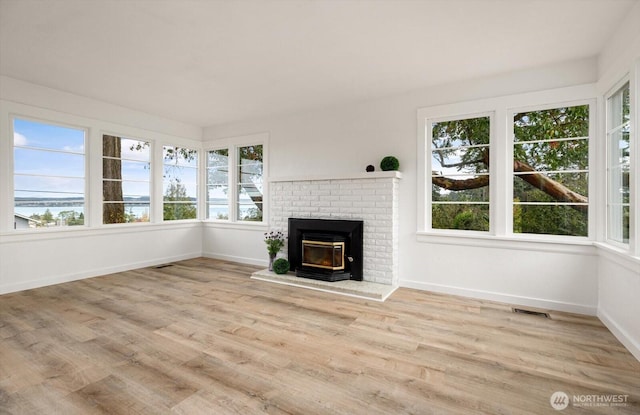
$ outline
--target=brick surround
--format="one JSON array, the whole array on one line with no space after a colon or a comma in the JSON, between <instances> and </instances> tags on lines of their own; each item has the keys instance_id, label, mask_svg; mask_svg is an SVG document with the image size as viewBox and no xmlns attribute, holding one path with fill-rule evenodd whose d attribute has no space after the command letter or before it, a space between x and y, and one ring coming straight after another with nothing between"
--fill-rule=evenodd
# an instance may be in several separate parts
<instances>
[{"instance_id":1,"label":"brick surround","mask_svg":"<svg viewBox=\"0 0 640 415\"><path fill-rule=\"evenodd\" d=\"M270 227L287 233L288 217L303 218L364 220L364 259L363 280L366 281L397 286L398 279L398 189L401 176L400 172L378 172L362 174L347 178L339 177L293 178L271 179L270 184Z\"/></svg>"}]
</instances>

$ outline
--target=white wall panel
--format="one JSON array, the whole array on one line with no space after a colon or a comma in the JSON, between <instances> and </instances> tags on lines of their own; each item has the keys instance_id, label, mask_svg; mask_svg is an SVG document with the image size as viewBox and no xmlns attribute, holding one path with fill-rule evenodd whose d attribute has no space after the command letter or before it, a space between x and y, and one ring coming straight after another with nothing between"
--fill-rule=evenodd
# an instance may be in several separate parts
<instances>
[{"instance_id":1,"label":"white wall panel","mask_svg":"<svg viewBox=\"0 0 640 415\"><path fill-rule=\"evenodd\" d=\"M109 132L150 140L157 153L161 153L162 145L182 145L197 149L201 146L202 129L68 93L1 76L0 84L0 294L182 259L196 257L202 255L202 223L197 221L162 223L161 190L151 194L156 205L154 223L123 225L102 225L102 133ZM87 226L59 229L37 229L22 231L13 231L13 196L12 192L13 174L11 161L13 141L10 126L11 115L22 115L45 121L65 123L87 129L87 159L89 163L88 176L89 190L85 207ZM152 169L157 183L162 181L162 169Z\"/></svg>"},{"instance_id":2,"label":"white wall panel","mask_svg":"<svg viewBox=\"0 0 640 415\"><path fill-rule=\"evenodd\" d=\"M207 145L218 139L246 134L257 131L270 131L270 177L363 173L367 164L374 164L379 171L379 162L386 154L399 157L403 178L399 184L399 280L402 285L585 313L595 314L597 302L597 267L593 249L577 249L570 252L555 252L553 244L544 250L514 250L507 246L496 247L450 246L416 241L417 196L416 111L421 107L580 84L595 81L595 60L591 59L471 81L437 87L394 97L284 117L275 117L207 128L203 134ZM229 237L238 231L229 228L227 242L222 249L227 257L249 258L253 261L261 261L266 257L265 250L249 248L241 237ZM209 251L221 246L218 229L205 228L204 239Z\"/></svg>"},{"instance_id":3,"label":"white wall panel","mask_svg":"<svg viewBox=\"0 0 640 415\"><path fill-rule=\"evenodd\" d=\"M44 235L32 235L4 236L0 244L0 294L64 282L200 256L202 243L202 225L198 222L179 225L144 225L129 229L115 229L100 231L75 231L51 233Z\"/></svg>"}]
</instances>

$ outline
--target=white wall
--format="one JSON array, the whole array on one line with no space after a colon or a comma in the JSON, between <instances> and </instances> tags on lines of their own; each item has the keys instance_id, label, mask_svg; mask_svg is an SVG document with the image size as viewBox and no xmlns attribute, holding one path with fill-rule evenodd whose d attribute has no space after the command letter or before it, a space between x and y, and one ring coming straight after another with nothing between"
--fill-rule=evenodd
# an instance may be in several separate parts
<instances>
[{"instance_id":1,"label":"white wall","mask_svg":"<svg viewBox=\"0 0 640 415\"><path fill-rule=\"evenodd\" d=\"M0 242L0 294L80 279L201 256L202 236L202 227L200 223L178 225L160 225L136 226L132 229L114 229L99 231L85 231L49 232L45 235L27 235L11 236L3 235Z\"/></svg>"},{"instance_id":2,"label":"white wall","mask_svg":"<svg viewBox=\"0 0 640 415\"><path fill-rule=\"evenodd\" d=\"M378 165L383 156L394 155L399 158L403 175L400 185L399 275L401 285L549 308L595 314L597 303L597 259L594 248L577 246L564 250L550 245L530 244L524 249L500 242L481 247L444 245L438 241L428 243L416 241L417 198L416 111L421 107L596 82L596 63L593 58L525 71L431 88L393 97L283 117L274 117L207 128L203 134L206 141L264 131L270 133L270 147L269 156L271 177L298 176L313 174L346 174L363 171L368 164ZM242 239L224 246L228 256L264 258L264 248L257 251L247 250ZM212 245L217 235L205 228L205 246Z\"/></svg>"},{"instance_id":3,"label":"white wall","mask_svg":"<svg viewBox=\"0 0 640 415\"><path fill-rule=\"evenodd\" d=\"M201 142L201 129L82 97L0 76L0 190L0 294L30 288L199 256L202 254L202 224L198 221L162 224L162 206L156 203L155 223L120 225L101 225L102 184L101 132L110 132L151 140L161 157L161 145L181 145L199 149ZM11 159L13 140L10 128L10 115L19 115L86 128L88 132L87 157L90 161L89 190L85 219L91 226L16 231L12 229L13 196L9 188L13 178ZM156 201L161 200L162 186L155 186ZM161 168L155 175L161 179Z\"/></svg>"},{"instance_id":4,"label":"white wall","mask_svg":"<svg viewBox=\"0 0 640 415\"><path fill-rule=\"evenodd\" d=\"M640 171L640 127L640 3L638 3L621 23L620 28L609 41L600 56L598 64L599 70L598 90L600 94L605 95L626 76L629 80L632 106L635 110L631 117L633 151L632 160L631 191L633 202L632 207L631 234L636 240L627 251L613 248L603 245L599 245L598 282L598 316L625 346L640 360L640 302L637 298L640 294L640 245L638 241L640 234L640 221L633 218L638 218L640 202L640 183L638 179ZM604 130L604 117L602 122Z\"/></svg>"},{"instance_id":5,"label":"white wall","mask_svg":"<svg viewBox=\"0 0 640 415\"><path fill-rule=\"evenodd\" d=\"M627 257L601 246L598 267L599 280L598 299L598 316L635 357L640 361L640 302L638 298L640 291L640 259Z\"/></svg>"},{"instance_id":6,"label":"white wall","mask_svg":"<svg viewBox=\"0 0 640 415\"><path fill-rule=\"evenodd\" d=\"M218 224L210 222L205 222L203 232L203 244L202 246L203 256L213 258L262 266L268 266L268 256L266 252L266 246L264 242L264 234L267 230L267 226L255 226L240 224L234 225Z\"/></svg>"}]
</instances>

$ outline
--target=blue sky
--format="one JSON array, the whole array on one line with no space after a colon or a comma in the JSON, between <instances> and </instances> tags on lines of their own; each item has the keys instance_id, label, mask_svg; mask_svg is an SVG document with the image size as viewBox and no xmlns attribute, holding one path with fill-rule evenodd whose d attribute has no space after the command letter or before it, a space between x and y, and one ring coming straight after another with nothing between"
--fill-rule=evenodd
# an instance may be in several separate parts
<instances>
[{"instance_id":1,"label":"blue sky","mask_svg":"<svg viewBox=\"0 0 640 415\"><path fill-rule=\"evenodd\" d=\"M16 197L66 197L81 196L84 192L84 182L85 166L84 162L85 136L84 130L53 125L16 118L14 122L14 161ZM36 150L43 149L51 151Z\"/></svg>"},{"instance_id":2,"label":"blue sky","mask_svg":"<svg viewBox=\"0 0 640 415\"><path fill-rule=\"evenodd\" d=\"M41 122L17 118L14 121L14 145L15 197L53 198L83 196L85 189L85 155L86 131L82 129L49 124ZM150 146L138 140L122 138L122 166L123 192L126 197L149 196L151 179L149 166ZM187 189L188 196L196 198L198 177L197 158L187 159L183 157L167 157L169 147L164 149L164 159L163 174L165 178L163 186L165 191L169 184L169 177L179 177L182 183ZM226 185L211 190L210 197L223 199L227 197ZM250 161L243 164L256 164L256 166L244 166L243 170L252 171L256 169L261 172L261 163ZM258 179L257 186L261 191L262 183ZM224 161L226 171L226 156L220 156ZM249 199L243 193L241 199ZM226 183L226 173L223 175Z\"/></svg>"}]
</instances>

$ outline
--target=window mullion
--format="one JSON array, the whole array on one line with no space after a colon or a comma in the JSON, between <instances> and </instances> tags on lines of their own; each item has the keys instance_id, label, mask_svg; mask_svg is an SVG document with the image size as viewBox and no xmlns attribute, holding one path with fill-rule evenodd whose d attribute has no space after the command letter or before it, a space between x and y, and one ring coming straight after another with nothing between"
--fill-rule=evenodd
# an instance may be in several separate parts
<instances>
[{"instance_id":1,"label":"window mullion","mask_svg":"<svg viewBox=\"0 0 640 415\"><path fill-rule=\"evenodd\" d=\"M229 197L228 201L229 205L229 219L232 223L237 221L237 212L238 208L237 195L237 173L236 169L238 156L238 146L230 146L229 150L230 153L228 159L228 167L229 171L228 175L229 179L228 181L229 185Z\"/></svg>"},{"instance_id":2,"label":"window mullion","mask_svg":"<svg viewBox=\"0 0 640 415\"><path fill-rule=\"evenodd\" d=\"M505 108L497 108L492 121L491 154L491 173L493 182L491 191L492 205L491 209L492 213L492 232L494 235L503 236L511 234L512 211L511 204L513 191L512 188L512 164L511 162L513 154L511 142L512 142L512 129L510 127L513 117L509 118L509 111Z\"/></svg>"},{"instance_id":3,"label":"window mullion","mask_svg":"<svg viewBox=\"0 0 640 415\"><path fill-rule=\"evenodd\" d=\"M640 221L637 220L638 203L640 203L640 190L638 187L640 183L637 179L638 166L638 162L640 155L640 146L637 145L640 135L638 132L638 121L640 121L640 109L638 93L640 92L640 86L638 81L640 78L640 60L635 63L635 74L631 76L629 81L630 129L629 135L631 156L630 160L629 183L629 188L631 192L630 199L630 221L629 238L630 252L636 256L640 255L640 244L637 239L640 234Z\"/></svg>"}]
</instances>

